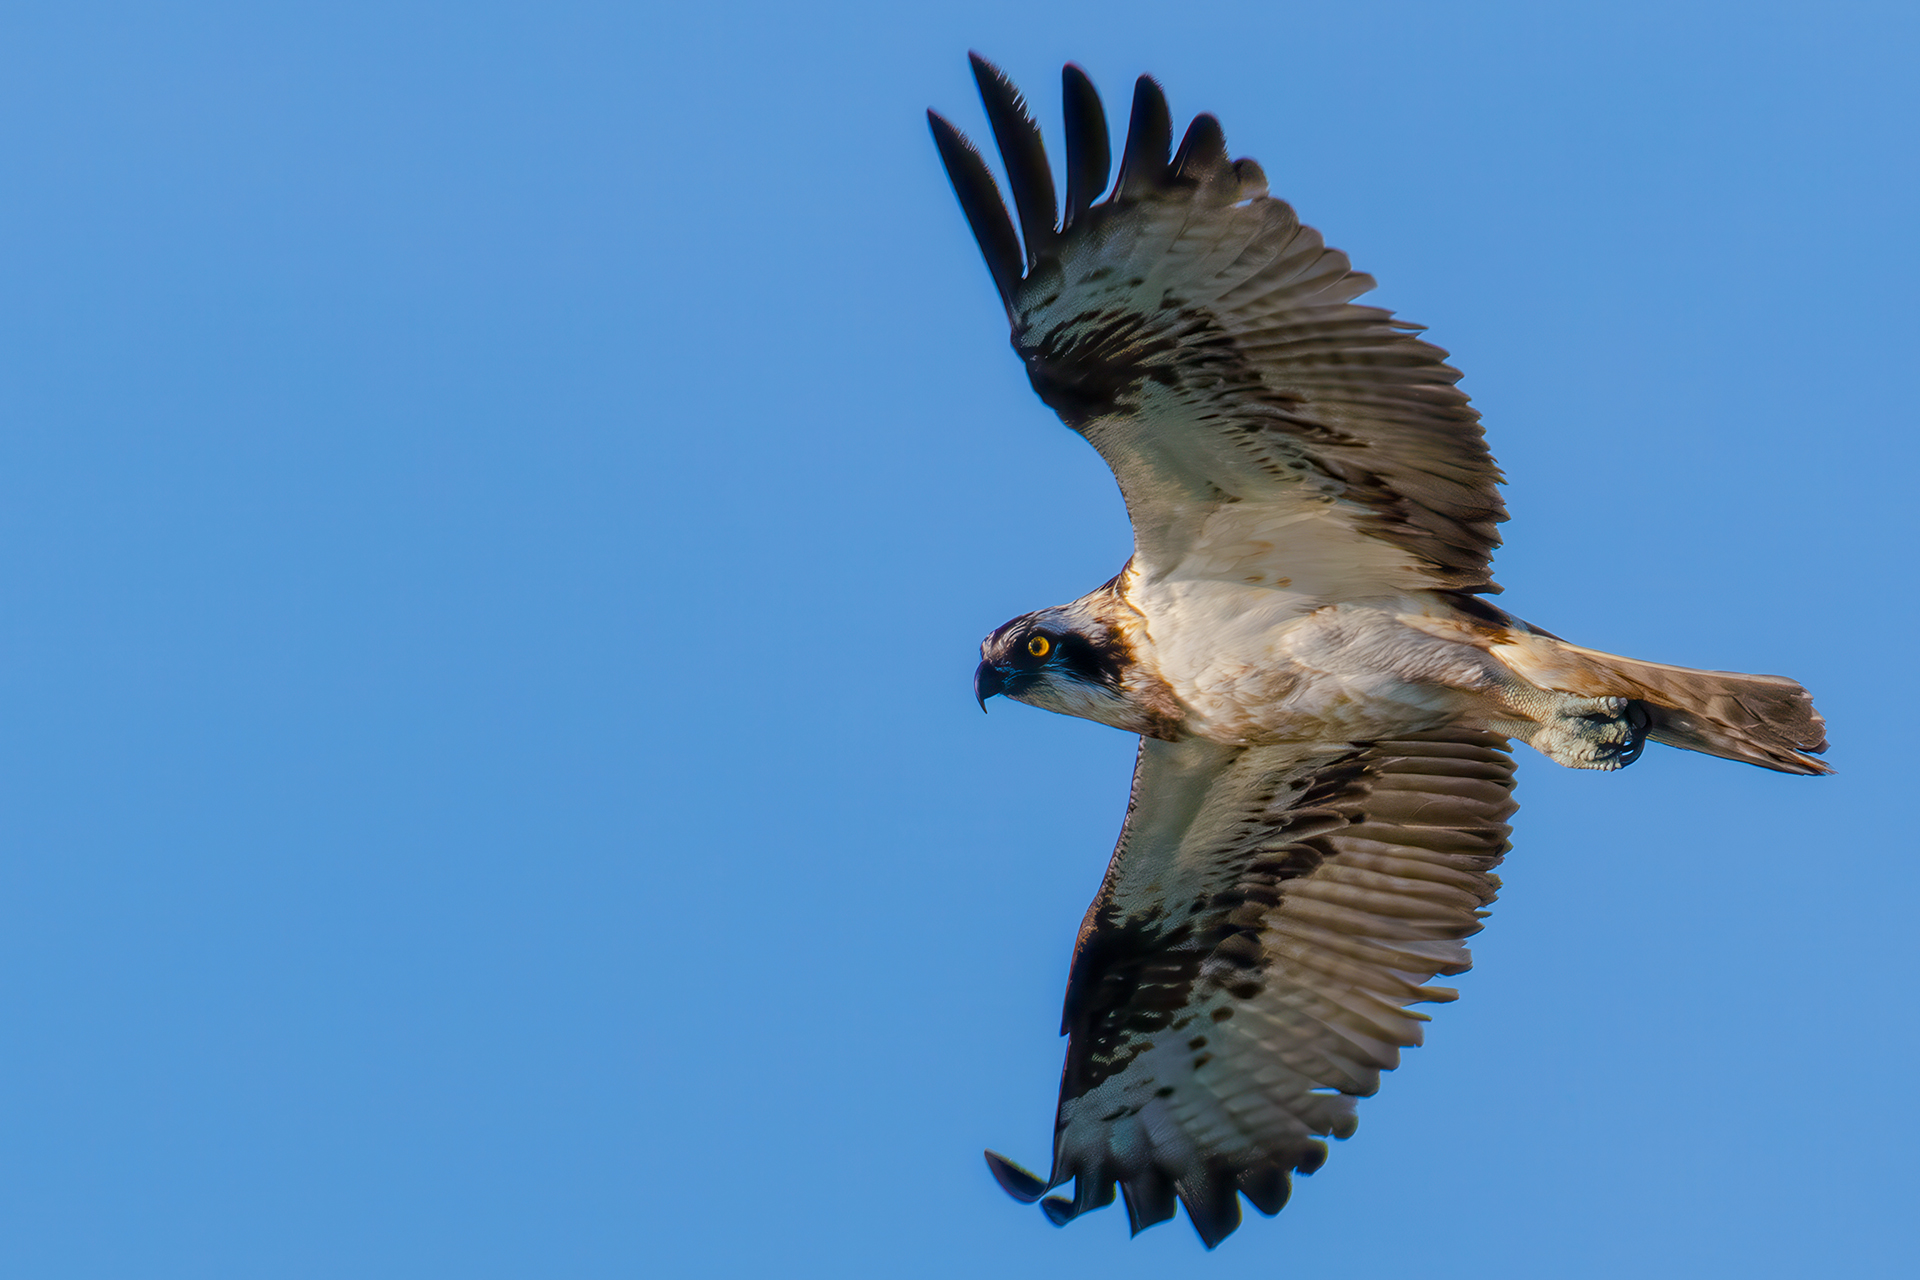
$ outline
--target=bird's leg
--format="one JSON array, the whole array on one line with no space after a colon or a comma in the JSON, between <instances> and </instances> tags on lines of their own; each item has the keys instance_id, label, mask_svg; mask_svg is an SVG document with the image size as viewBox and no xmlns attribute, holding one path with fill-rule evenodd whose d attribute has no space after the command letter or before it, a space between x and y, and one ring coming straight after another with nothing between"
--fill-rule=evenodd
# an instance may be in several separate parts
<instances>
[{"instance_id":1,"label":"bird's leg","mask_svg":"<svg viewBox=\"0 0 1920 1280\"><path fill-rule=\"evenodd\" d=\"M1650 719L1644 707L1624 697L1585 697L1539 688L1516 678L1512 685L1499 689L1498 700L1508 710L1519 714L1512 718L1498 718L1489 723L1489 729L1525 741L1555 762L1570 768L1616 770L1637 760L1643 748Z\"/></svg>"},{"instance_id":2,"label":"bird's leg","mask_svg":"<svg viewBox=\"0 0 1920 1280\"><path fill-rule=\"evenodd\" d=\"M1461 718L1476 720L1491 731L1526 742L1559 764L1570 768L1616 770L1638 758L1650 720L1643 706L1619 696L1587 697L1541 687L1522 676L1491 651L1486 637L1456 620L1404 614L1387 621L1377 609L1342 605L1316 611L1288 636L1288 652L1299 667L1353 682L1390 674L1411 690L1451 690L1456 697L1435 699Z\"/></svg>"},{"instance_id":3,"label":"bird's leg","mask_svg":"<svg viewBox=\"0 0 1920 1280\"><path fill-rule=\"evenodd\" d=\"M1520 675L1491 650L1491 636L1479 634L1462 620L1401 615L1399 621L1424 634L1458 639L1450 662L1403 663L1403 673L1408 679L1445 685L1471 694L1481 710L1487 729L1525 742L1564 767L1615 771L1639 758L1651 720L1644 706L1623 696L1584 696L1542 687Z\"/></svg>"}]
</instances>

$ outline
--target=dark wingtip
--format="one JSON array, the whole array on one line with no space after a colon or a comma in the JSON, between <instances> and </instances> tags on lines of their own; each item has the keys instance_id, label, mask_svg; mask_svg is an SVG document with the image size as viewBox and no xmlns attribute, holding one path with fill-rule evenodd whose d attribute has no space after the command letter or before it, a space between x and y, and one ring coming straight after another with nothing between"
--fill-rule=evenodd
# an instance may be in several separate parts
<instances>
[{"instance_id":1,"label":"dark wingtip","mask_svg":"<svg viewBox=\"0 0 1920 1280\"><path fill-rule=\"evenodd\" d=\"M958 129L938 113L928 109L929 126L951 182L1004 304L1011 308L1014 291L1021 279L1022 249L994 179L983 158Z\"/></svg>"},{"instance_id":2,"label":"dark wingtip","mask_svg":"<svg viewBox=\"0 0 1920 1280\"><path fill-rule=\"evenodd\" d=\"M1199 182L1229 167L1224 131L1215 116L1204 113L1195 117L1189 126L1172 162L1173 174L1181 180Z\"/></svg>"},{"instance_id":3,"label":"dark wingtip","mask_svg":"<svg viewBox=\"0 0 1920 1280\"><path fill-rule=\"evenodd\" d=\"M1006 173L1025 244L1027 265L1033 265L1046 256L1055 236L1058 213L1055 187L1040 132L1019 90L999 68L973 51L968 57Z\"/></svg>"},{"instance_id":4,"label":"dark wingtip","mask_svg":"<svg viewBox=\"0 0 1920 1280\"><path fill-rule=\"evenodd\" d=\"M1117 193L1123 197L1143 194L1164 186L1167 180L1169 151L1171 146L1171 117L1164 91L1150 76L1142 75L1136 82L1127 138L1124 145Z\"/></svg>"},{"instance_id":5,"label":"dark wingtip","mask_svg":"<svg viewBox=\"0 0 1920 1280\"><path fill-rule=\"evenodd\" d=\"M1090 79L1079 66L1068 62L1062 70L1062 90L1064 114L1067 185L1064 225L1070 226L1084 214L1106 189L1111 175L1111 151L1108 126L1100 97Z\"/></svg>"},{"instance_id":6,"label":"dark wingtip","mask_svg":"<svg viewBox=\"0 0 1920 1280\"><path fill-rule=\"evenodd\" d=\"M1099 1172L1082 1170L1076 1176L1074 1197L1050 1196L1041 1202L1042 1209L1054 1226L1063 1226L1082 1214L1113 1204L1118 1190L1110 1177Z\"/></svg>"},{"instance_id":7,"label":"dark wingtip","mask_svg":"<svg viewBox=\"0 0 1920 1280\"><path fill-rule=\"evenodd\" d=\"M1047 1189L1047 1184L1036 1175L991 1150L986 1150L984 1154L991 1173L1002 1189L1014 1199L1024 1204L1030 1204L1040 1199Z\"/></svg>"},{"instance_id":8,"label":"dark wingtip","mask_svg":"<svg viewBox=\"0 0 1920 1280\"><path fill-rule=\"evenodd\" d=\"M1238 1196L1230 1187L1223 1187L1185 1200L1189 1219L1207 1249L1213 1250L1239 1227L1242 1217Z\"/></svg>"},{"instance_id":9,"label":"dark wingtip","mask_svg":"<svg viewBox=\"0 0 1920 1280\"><path fill-rule=\"evenodd\" d=\"M1147 1228L1172 1219L1177 1211L1177 1199L1173 1183L1156 1168L1150 1166L1121 1183L1121 1190L1129 1220L1130 1234L1137 1235Z\"/></svg>"},{"instance_id":10,"label":"dark wingtip","mask_svg":"<svg viewBox=\"0 0 1920 1280\"><path fill-rule=\"evenodd\" d=\"M1276 1215L1283 1209L1290 1197L1292 1182L1286 1169L1273 1165L1267 1165L1244 1171L1238 1178L1239 1189L1261 1214L1268 1216Z\"/></svg>"}]
</instances>

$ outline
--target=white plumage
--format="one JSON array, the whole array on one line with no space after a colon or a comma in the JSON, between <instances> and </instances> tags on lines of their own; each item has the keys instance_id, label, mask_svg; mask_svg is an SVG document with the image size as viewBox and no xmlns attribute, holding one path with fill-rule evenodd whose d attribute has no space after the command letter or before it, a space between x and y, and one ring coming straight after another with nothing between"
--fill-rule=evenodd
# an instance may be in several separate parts
<instances>
[{"instance_id":1,"label":"white plumage","mask_svg":"<svg viewBox=\"0 0 1920 1280\"><path fill-rule=\"evenodd\" d=\"M1426 1020L1407 1006L1455 997L1430 979L1464 971L1507 844L1513 777L1507 739L1518 737L1568 767L1619 769L1650 739L1796 774L1822 773L1823 722L1793 680L1662 666L1581 649L1492 607L1488 563L1504 513L1497 469L1446 356L1385 311L1353 303L1374 285L1268 192L1258 165L1228 160L1218 123L1199 116L1173 155L1165 97L1142 77L1112 194L1105 113L1084 74L1065 70L1067 202L1060 208L1038 130L1006 78L979 58L973 63L1021 221L1017 234L984 161L946 121L932 115L935 138L992 274L1035 390L1101 453L1117 476L1135 532L1135 556L1114 580L1076 601L1015 619L987 637L975 687L1143 735L1125 827L1077 943L1062 1026L1069 1039L1050 1174L1044 1180L989 1152L993 1173L1015 1197L1044 1200L1056 1223L1124 1195L1135 1231L1171 1216L1180 1201L1210 1248L1237 1226L1240 1196L1271 1214L1285 1202L1291 1174L1317 1169L1329 1138L1353 1133L1355 1098L1372 1093Z\"/></svg>"}]
</instances>

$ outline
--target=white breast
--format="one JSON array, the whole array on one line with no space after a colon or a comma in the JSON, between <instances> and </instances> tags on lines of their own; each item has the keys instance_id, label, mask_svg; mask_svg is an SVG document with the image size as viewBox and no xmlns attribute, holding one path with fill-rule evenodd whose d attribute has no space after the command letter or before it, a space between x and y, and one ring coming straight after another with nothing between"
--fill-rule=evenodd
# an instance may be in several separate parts
<instances>
[{"instance_id":1,"label":"white breast","mask_svg":"<svg viewBox=\"0 0 1920 1280\"><path fill-rule=\"evenodd\" d=\"M1422 607L1417 599L1395 595L1367 602L1333 604L1303 591L1189 578L1129 583L1129 594L1144 616L1156 667L1189 712L1188 731L1222 743L1253 744L1295 740L1353 741L1424 728L1449 716L1462 702L1458 687L1474 682L1478 653L1405 626L1396 617Z\"/></svg>"}]
</instances>

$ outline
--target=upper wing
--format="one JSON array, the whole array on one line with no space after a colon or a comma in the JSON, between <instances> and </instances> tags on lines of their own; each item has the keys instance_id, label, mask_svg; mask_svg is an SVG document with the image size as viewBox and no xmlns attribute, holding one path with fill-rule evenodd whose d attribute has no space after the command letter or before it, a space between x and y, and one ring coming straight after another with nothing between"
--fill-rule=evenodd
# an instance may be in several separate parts
<instances>
[{"instance_id":1,"label":"upper wing","mask_svg":"<svg viewBox=\"0 0 1920 1280\"><path fill-rule=\"evenodd\" d=\"M1135 1231L1173 1216L1177 1196L1210 1248L1240 1222L1239 1192L1268 1215L1283 1207L1292 1172L1312 1173L1327 1156L1323 1136L1347 1137L1355 1130L1354 1098L1372 1094L1404 1046L1418 1045L1424 1017L1405 1005L1454 999L1454 991L1419 984L1469 968L1465 946L1499 887L1492 870L1507 848L1514 768L1503 739L1480 731L1449 729L1367 744L1241 748L1143 738L1126 828L1078 939L1063 1016L1068 1042L1050 1176L1045 1182L989 1151L989 1162L1004 1188L1026 1202L1074 1178L1073 1198L1050 1197L1043 1205L1056 1224L1111 1201L1118 1181Z\"/></svg>"},{"instance_id":2,"label":"upper wing","mask_svg":"<svg viewBox=\"0 0 1920 1280\"><path fill-rule=\"evenodd\" d=\"M929 112L936 142L1011 319L1012 339L1040 396L1098 449L1117 475L1135 528L1137 564L1150 577L1175 574L1361 594L1372 588L1495 591L1487 566L1505 510L1495 488L1501 478L1445 352L1410 335L1419 328L1350 301L1375 285L1269 195L1257 164L1228 160L1221 127L1209 114L1196 117L1171 161L1169 107L1154 81L1139 79L1117 183L1103 202L1110 159L1106 120L1093 86L1075 66L1064 69L1067 204L1062 215L1039 133L1015 87L976 54L973 66L1007 171L1025 246L980 155L945 119Z\"/></svg>"}]
</instances>

